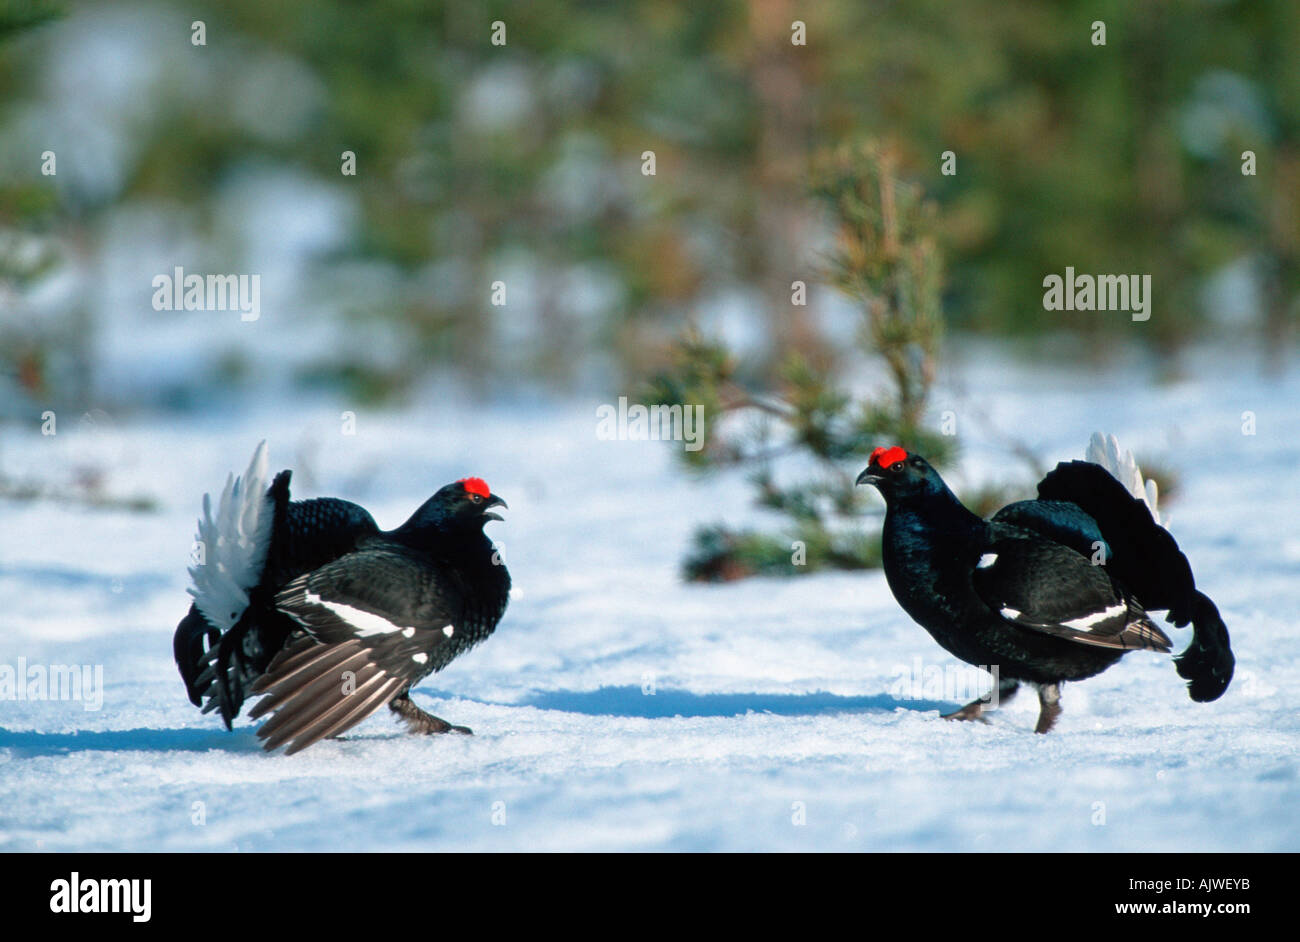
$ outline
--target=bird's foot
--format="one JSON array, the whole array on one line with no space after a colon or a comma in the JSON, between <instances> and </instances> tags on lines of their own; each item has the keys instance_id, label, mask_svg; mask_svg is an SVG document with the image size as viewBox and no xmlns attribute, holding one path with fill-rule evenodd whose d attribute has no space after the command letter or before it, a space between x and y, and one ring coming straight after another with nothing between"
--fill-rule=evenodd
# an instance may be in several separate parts
<instances>
[{"instance_id":1,"label":"bird's foot","mask_svg":"<svg viewBox=\"0 0 1300 942\"><path fill-rule=\"evenodd\" d=\"M942 719L964 721L978 720L988 722L983 713L996 709L1012 699L1019 687L1019 681L1003 681L998 685L996 695L985 699L979 699L972 702L952 713L942 715Z\"/></svg>"},{"instance_id":2,"label":"bird's foot","mask_svg":"<svg viewBox=\"0 0 1300 942\"><path fill-rule=\"evenodd\" d=\"M433 734L454 733L472 736L472 730L467 727L453 725L419 708L405 695L390 702L389 707L404 722L411 733L429 735Z\"/></svg>"},{"instance_id":3,"label":"bird's foot","mask_svg":"<svg viewBox=\"0 0 1300 942\"><path fill-rule=\"evenodd\" d=\"M976 720L987 722L983 715L984 709L987 705L986 701L976 700L951 713L941 715L943 719L955 721L972 721Z\"/></svg>"},{"instance_id":4,"label":"bird's foot","mask_svg":"<svg viewBox=\"0 0 1300 942\"><path fill-rule=\"evenodd\" d=\"M1045 734L1051 730L1062 711L1060 704L1060 688L1058 683L1039 685L1038 691L1040 703L1040 713L1035 729L1036 733Z\"/></svg>"}]
</instances>

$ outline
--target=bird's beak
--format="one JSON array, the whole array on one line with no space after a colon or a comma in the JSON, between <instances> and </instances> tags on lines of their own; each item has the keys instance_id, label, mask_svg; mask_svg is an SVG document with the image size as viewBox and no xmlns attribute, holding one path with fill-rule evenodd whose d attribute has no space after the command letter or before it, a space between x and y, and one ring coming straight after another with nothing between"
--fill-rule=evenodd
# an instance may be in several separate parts
<instances>
[{"instance_id":1,"label":"bird's beak","mask_svg":"<svg viewBox=\"0 0 1300 942\"><path fill-rule=\"evenodd\" d=\"M883 478L873 466L868 465L856 479L856 485L873 484L879 483Z\"/></svg>"},{"instance_id":2,"label":"bird's beak","mask_svg":"<svg viewBox=\"0 0 1300 942\"><path fill-rule=\"evenodd\" d=\"M488 511L492 506L500 506L508 510L508 505L505 500L498 496L491 495L484 506L483 515L486 518L491 520L502 521L503 519L499 514Z\"/></svg>"}]
</instances>

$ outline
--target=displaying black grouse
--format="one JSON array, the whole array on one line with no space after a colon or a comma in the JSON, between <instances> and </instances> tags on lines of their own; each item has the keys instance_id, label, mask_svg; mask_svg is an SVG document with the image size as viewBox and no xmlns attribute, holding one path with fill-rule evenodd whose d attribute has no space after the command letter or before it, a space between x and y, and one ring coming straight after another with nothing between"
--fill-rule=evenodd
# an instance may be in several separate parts
<instances>
[{"instance_id":1,"label":"displaying black grouse","mask_svg":"<svg viewBox=\"0 0 1300 942\"><path fill-rule=\"evenodd\" d=\"M511 578L483 528L488 521L503 519L491 509L506 506L480 478L466 478L440 488L398 528L383 532L363 507L335 498L289 501L290 470L280 472L268 488L266 442L259 444L244 478L229 478L214 518L210 499L205 495L192 574L194 603L174 634L174 654L191 701L206 713L216 709L229 729L248 695L264 695L249 715L255 718L274 713L257 731L269 751L287 743L291 754L352 727L386 704L416 733L471 732L422 711L409 699L410 687L492 633L506 608Z\"/></svg>"},{"instance_id":2,"label":"displaying black grouse","mask_svg":"<svg viewBox=\"0 0 1300 942\"><path fill-rule=\"evenodd\" d=\"M1195 702L1213 701L1225 692L1235 668L1228 632L1214 603L1196 588L1190 566L1171 535L1152 517L1139 475L1130 455L1119 458L1116 444L1095 436L1086 461L1062 462L1038 484L1038 499L1010 504L986 521L964 507L925 460L900 448L877 448L856 483L877 486L887 505L882 538L884 570L891 590L903 609L953 655L971 664L997 668L999 704L1013 695L1022 681L1037 687L1041 706L1035 732L1047 733L1060 714L1060 683L1096 676L1133 648L1170 652L1171 640L1147 616L1149 610L1167 610L1169 623L1194 626L1191 646L1174 660ZM977 720L990 704L979 699L945 718Z\"/></svg>"}]
</instances>

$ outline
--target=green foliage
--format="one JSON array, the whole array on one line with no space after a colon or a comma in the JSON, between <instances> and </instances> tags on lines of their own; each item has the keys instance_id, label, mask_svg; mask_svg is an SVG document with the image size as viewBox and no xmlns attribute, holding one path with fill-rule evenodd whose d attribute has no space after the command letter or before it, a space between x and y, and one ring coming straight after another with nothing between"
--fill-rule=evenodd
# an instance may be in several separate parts
<instances>
[{"instance_id":1,"label":"green foliage","mask_svg":"<svg viewBox=\"0 0 1300 942\"><path fill-rule=\"evenodd\" d=\"M833 534L812 522L791 530L788 538L750 530L736 530L723 525L700 527L694 535L691 548L683 564L683 573L688 580L703 582L722 582L757 576L785 576L828 569L854 570L879 567L879 540L861 533ZM806 555L806 562L799 562L800 555Z\"/></svg>"},{"instance_id":2,"label":"green foliage","mask_svg":"<svg viewBox=\"0 0 1300 942\"><path fill-rule=\"evenodd\" d=\"M1293 51L1300 38L1300 6L1288 0L1247 3L1138 3L1086 0L964 3L918 0L904 4L842 0L819 8L823 29L833 23L856 38L830 53L829 85L852 81L863 93L854 98L826 95L827 105L842 124L893 127L907 144L906 158L946 207L943 236L949 265L949 325L1006 334L1066 328L1095 339L1124 334L1168 348L1195 334L1206 313L1197 295L1204 278L1227 259L1258 252L1272 272L1265 329L1271 333L1293 318L1299 275L1295 219L1279 228L1267 221L1271 207L1292 202L1300 139L1300 68ZM1142 328L1091 312L1050 312L1043 310L1041 278L1068 265L1082 272L1139 272L1153 276L1153 316ZM1242 175L1241 154L1250 148L1259 158L1259 176ZM939 174L939 155L951 149L957 157L956 175ZM1091 45L1091 22L1106 24L1106 46Z\"/></svg>"},{"instance_id":3,"label":"green foliage","mask_svg":"<svg viewBox=\"0 0 1300 942\"><path fill-rule=\"evenodd\" d=\"M926 397L934 379L936 353L942 329L942 264L933 234L937 214L918 186L899 180L897 152L892 148L872 142L858 150L842 148L820 162L814 175L813 192L827 204L837 225L837 247L831 259L830 281L856 302L864 312L864 349L885 359L897 395L892 411L869 405L863 416L863 431L890 434L905 447L919 447L924 435L921 425ZM943 445L932 441L937 459Z\"/></svg>"},{"instance_id":4,"label":"green foliage","mask_svg":"<svg viewBox=\"0 0 1300 942\"><path fill-rule=\"evenodd\" d=\"M410 335L404 383L447 367L492 381L523 375L561 383L583 373L575 348L606 353L628 381L653 373L663 344L719 295L744 289L772 351L744 373L775 382L797 350L820 370L817 318L784 303L785 285L810 277L804 262L817 237L805 169L825 143L890 129L897 173L919 181L946 209L932 221L907 187L896 192L897 238L910 249L892 259L887 227L858 188L880 184L829 160L818 167L814 192L880 244L844 245L856 265L832 275L853 296L877 263L895 273L882 295L918 318L865 324L893 376L904 426L915 422L923 374L904 361L910 346L879 331L925 332L938 307L937 253L908 230L922 226L945 257L944 321L950 328L1012 337L1066 328L1091 339L1094 351L1118 336L1175 348L1202 328L1201 286L1224 264L1249 258L1260 275L1264 322L1256 332L1278 351L1300 309L1300 215L1291 210L1300 181L1300 10L1295 0L1143 4L1120 0L836 0L800 5L664 0L457 0L350 2L339 0L157 0L157 78L134 103L119 191L89 199L74 186L37 179L32 146L16 146L0 180L0 226L39 230L71 242L91 265L104 259L115 213L151 206L178 207L204 240L233 181L250 166L305 177L356 200L356 226L319 266L372 260L385 272L366 315ZM49 18L91 16L110 40L115 15L130 29L133 6L0 0L0 134L8 141L60 92L45 77L47 38L77 36L79 25ZM1064 270L1151 274L1154 312L1146 325L1096 312L1043 311L1042 278ZM282 135L249 122L251 87L272 111L306 115ZM504 321L539 324L508 363L500 354ZM522 268L533 286L512 280L509 311L489 306L487 285ZM594 273L607 289L579 316L573 284ZM187 49L184 28L194 18L207 22L209 46ZM790 20L806 20L808 46L791 46ZM271 66L302 83L255 82ZM1091 45L1091 21L1107 23L1107 46ZM357 176L339 174L343 150L356 152ZM657 153L657 176L641 175L640 154ZM1241 174L1242 151L1256 153L1258 175ZM507 23L507 45L491 44L491 23ZM940 172L944 152L955 153L956 175Z\"/></svg>"},{"instance_id":5,"label":"green foliage","mask_svg":"<svg viewBox=\"0 0 1300 942\"><path fill-rule=\"evenodd\" d=\"M705 338L691 329L683 334L670 350L670 366L658 372L648 381L644 398L654 404L688 403L702 405L706 416L719 416L754 402L735 380L736 360L720 343ZM682 460L695 467L702 468L743 460L733 442L720 436L706 435L699 451L682 450Z\"/></svg>"},{"instance_id":6,"label":"green foliage","mask_svg":"<svg viewBox=\"0 0 1300 942\"><path fill-rule=\"evenodd\" d=\"M741 382L738 360L721 344L689 331L672 350L670 368L656 375L645 396L654 404L702 404L711 429L701 450L683 453L687 462L700 470L741 464L749 467L758 505L786 519L781 535L711 526L699 531L683 568L688 579L712 581L756 574L793 574L827 568L861 569L878 564L878 549L859 533L866 500L853 481L874 445L899 444L942 465L952 454L951 438L933 433L924 426L926 402L933 380L942 321L940 299L942 265L933 234L935 213L916 186L899 180L893 150L872 143L862 148L841 149L822 161L814 175L814 192L824 202L836 228L836 247L829 260L828 280L855 301L861 313L860 359L881 364L892 393L873 398L856 396L841 387L829 369L796 352L787 356L771 389L755 390ZM797 457L814 470L786 482L774 469L779 459Z\"/></svg>"},{"instance_id":7,"label":"green foliage","mask_svg":"<svg viewBox=\"0 0 1300 942\"><path fill-rule=\"evenodd\" d=\"M25 31L50 21L62 15L62 5L41 0L0 0L0 44Z\"/></svg>"}]
</instances>

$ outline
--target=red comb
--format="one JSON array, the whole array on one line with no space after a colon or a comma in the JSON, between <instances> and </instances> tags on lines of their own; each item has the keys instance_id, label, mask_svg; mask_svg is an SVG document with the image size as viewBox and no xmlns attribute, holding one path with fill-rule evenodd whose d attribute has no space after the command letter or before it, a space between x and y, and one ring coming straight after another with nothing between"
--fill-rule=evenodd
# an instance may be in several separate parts
<instances>
[{"instance_id":1,"label":"red comb","mask_svg":"<svg viewBox=\"0 0 1300 942\"><path fill-rule=\"evenodd\" d=\"M469 493L478 495L486 499L491 496L490 490L487 484L483 479L475 477L466 477L457 482L463 484L465 490Z\"/></svg>"},{"instance_id":2,"label":"red comb","mask_svg":"<svg viewBox=\"0 0 1300 942\"><path fill-rule=\"evenodd\" d=\"M874 449L870 456L869 463L874 463L883 468L887 468L907 457L906 451L900 447L895 446L890 448L880 447Z\"/></svg>"}]
</instances>

